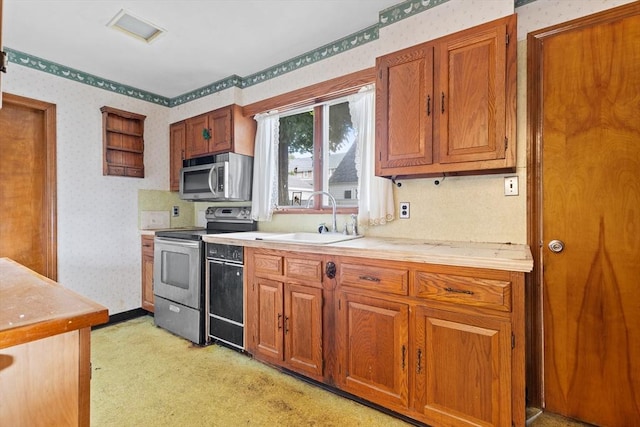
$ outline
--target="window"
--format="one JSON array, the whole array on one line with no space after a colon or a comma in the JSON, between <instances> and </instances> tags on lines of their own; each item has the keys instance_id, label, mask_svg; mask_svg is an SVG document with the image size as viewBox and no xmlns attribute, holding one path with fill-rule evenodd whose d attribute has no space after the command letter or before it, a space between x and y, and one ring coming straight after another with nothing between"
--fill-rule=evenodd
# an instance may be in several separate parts
<instances>
[{"instance_id":1,"label":"window","mask_svg":"<svg viewBox=\"0 0 640 427\"><path fill-rule=\"evenodd\" d=\"M338 207L358 207L357 195L358 179L355 164L356 145L354 132L349 111L349 104L344 97L332 101L283 114L280 118L279 155L279 205L283 207L299 205L305 207L312 191L326 191L334 197ZM329 206L328 197L323 196L323 207Z\"/></svg>"}]
</instances>

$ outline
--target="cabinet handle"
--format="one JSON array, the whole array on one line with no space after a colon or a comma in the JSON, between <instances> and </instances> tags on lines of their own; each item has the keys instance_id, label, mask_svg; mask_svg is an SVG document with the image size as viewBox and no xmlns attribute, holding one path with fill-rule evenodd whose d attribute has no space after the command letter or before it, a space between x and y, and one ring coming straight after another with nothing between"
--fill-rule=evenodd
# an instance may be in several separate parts
<instances>
[{"instance_id":1,"label":"cabinet handle","mask_svg":"<svg viewBox=\"0 0 640 427\"><path fill-rule=\"evenodd\" d=\"M421 365L422 361L422 353L421 349L418 349L417 354L417 368L416 373L419 374L421 373L422 367Z\"/></svg>"},{"instance_id":2,"label":"cabinet handle","mask_svg":"<svg viewBox=\"0 0 640 427\"><path fill-rule=\"evenodd\" d=\"M402 369L404 372L405 368L406 350L406 349L405 345L403 345L402 348Z\"/></svg>"},{"instance_id":3,"label":"cabinet handle","mask_svg":"<svg viewBox=\"0 0 640 427\"><path fill-rule=\"evenodd\" d=\"M284 329L285 335L289 332L287 331L289 331L288 324L289 317L287 316L284 317L284 321L285 331Z\"/></svg>"},{"instance_id":4,"label":"cabinet handle","mask_svg":"<svg viewBox=\"0 0 640 427\"><path fill-rule=\"evenodd\" d=\"M277 326L278 330L282 329L282 314L278 314Z\"/></svg>"},{"instance_id":5,"label":"cabinet handle","mask_svg":"<svg viewBox=\"0 0 640 427\"><path fill-rule=\"evenodd\" d=\"M445 110L445 106L444 104L445 100L445 96L444 92L442 92L441 101L441 111L444 115Z\"/></svg>"},{"instance_id":6,"label":"cabinet handle","mask_svg":"<svg viewBox=\"0 0 640 427\"><path fill-rule=\"evenodd\" d=\"M430 115L431 105L430 107L431 102L430 95L428 95L427 100L427 116L431 116Z\"/></svg>"},{"instance_id":7,"label":"cabinet handle","mask_svg":"<svg viewBox=\"0 0 640 427\"><path fill-rule=\"evenodd\" d=\"M470 295L474 295L474 293L473 291L458 289L448 287L444 289L444 290L451 293L458 293Z\"/></svg>"},{"instance_id":8,"label":"cabinet handle","mask_svg":"<svg viewBox=\"0 0 640 427\"><path fill-rule=\"evenodd\" d=\"M362 275L358 277L360 278L358 279L362 280L376 282L380 282L380 279L376 277L366 275Z\"/></svg>"}]
</instances>

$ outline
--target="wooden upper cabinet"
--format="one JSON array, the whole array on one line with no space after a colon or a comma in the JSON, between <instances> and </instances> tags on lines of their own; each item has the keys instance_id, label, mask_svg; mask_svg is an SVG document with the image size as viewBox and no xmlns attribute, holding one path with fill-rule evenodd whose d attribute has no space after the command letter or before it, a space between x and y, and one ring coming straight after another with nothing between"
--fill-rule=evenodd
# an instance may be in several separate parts
<instances>
[{"instance_id":1,"label":"wooden upper cabinet","mask_svg":"<svg viewBox=\"0 0 640 427\"><path fill-rule=\"evenodd\" d=\"M233 123L232 118L232 111L231 107L225 107L212 112L209 117L211 128L211 137L209 149L212 152L218 152L231 151L232 147L232 127Z\"/></svg>"},{"instance_id":2,"label":"wooden upper cabinet","mask_svg":"<svg viewBox=\"0 0 640 427\"><path fill-rule=\"evenodd\" d=\"M178 191L180 183L180 173L185 155L186 131L186 125L185 121L175 123L171 124L170 129L170 191Z\"/></svg>"},{"instance_id":3,"label":"wooden upper cabinet","mask_svg":"<svg viewBox=\"0 0 640 427\"><path fill-rule=\"evenodd\" d=\"M416 47L409 48L377 59L378 83L376 87L376 140L380 142L376 174L381 175L392 174L397 167L405 171L420 170L420 166L433 164L432 142L433 136L433 65L434 48L433 44L423 44Z\"/></svg>"},{"instance_id":4,"label":"wooden upper cabinet","mask_svg":"<svg viewBox=\"0 0 640 427\"><path fill-rule=\"evenodd\" d=\"M503 20L499 23L494 23L460 33L446 38L440 42L440 63L438 75L438 91L440 98L439 142L439 163L446 163L501 159L505 158L506 144L505 121L507 32L507 23Z\"/></svg>"},{"instance_id":5,"label":"wooden upper cabinet","mask_svg":"<svg viewBox=\"0 0 640 427\"><path fill-rule=\"evenodd\" d=\"M190 158L202 156L209 153L209 141L211 137L210 123L209 120L210 113L206 113L186 120L186 129L185 158Z\"/></svg>"},{"instance_id":6,"label":"wooden upper cabinet","mask_svg":"<svg viewBox=\"0 0 640 427\"><path fill-rule=\"evenodd\" d=\"M376 174L380 176L433 176L445 173L466 173L497 172L512 170L516 165L515 133L516 111L516 14L435 40L377 58L376 121Z\"/></svg>"},{"instance_id":7,"label":"wooden upper cabinet","mask_svg":"<svg viewBox=\"0 0 640 427\"><path fill-rule=\"evenodd\" d=\"M211 111L185 120L186 126L185 157L188 159L208 155L230 152L252 156L254 155L254 148L256 128L256 122L250 117L243 116L242 108L235 104Z\"/></svg>"}]
</instances>

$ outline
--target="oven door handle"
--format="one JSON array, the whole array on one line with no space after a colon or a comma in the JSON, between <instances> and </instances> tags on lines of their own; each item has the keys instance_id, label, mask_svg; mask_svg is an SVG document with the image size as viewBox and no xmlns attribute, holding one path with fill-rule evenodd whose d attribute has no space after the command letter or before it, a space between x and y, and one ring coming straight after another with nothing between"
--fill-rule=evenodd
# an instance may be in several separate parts
<instances>
[{"instance_id":1,"label":"oven door handle","mask_svg":"<svg viewBox=\"0 0 640 427\"><path fill-rule=\"evenodd\" d=\"M200 248L200 242L196 241L192 241L181 239L168 238L162 237L156 237L155 242L157 244L164 244L185 247L196 248Z\"/></svg>"},{"instance_id":2,"label":"oven door handle","mask_svg":"<svg viewBox=\"0 0 640 427\"><path fill-rule=\"evenodd\" d=\"M213 263L230 266L237 267L242 267L245 265L241 262L236 262L224 259L216 258L207 258L207 261Z\"/></svg>"}]
</instances>

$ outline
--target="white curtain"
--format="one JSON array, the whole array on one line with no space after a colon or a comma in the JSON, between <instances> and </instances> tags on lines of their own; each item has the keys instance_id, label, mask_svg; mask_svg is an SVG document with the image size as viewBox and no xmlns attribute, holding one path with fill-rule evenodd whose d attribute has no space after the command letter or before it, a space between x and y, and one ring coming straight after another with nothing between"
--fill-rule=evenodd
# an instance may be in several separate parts
<instances>
[{"instance_id":1,"label":"white curtain","mask_svg":"<svg viewBox=\"0 0 640 427\"><path fill-rule=\"evenodd\" d=\"M254 118L257 122L257 128L255 144L252 197L252 219L258 221L271 221L273 211L277 203L278 197L278 156L279 134L279 115L277 111L267 113L257 114Z\"/></svg>"},{"instance_id":2,"label":"white curtain","mask_svg":"<svg viewBox=\"0 0 640 427\"><path fill-rule=\"evenodd\" d=\"M359 204L358 223L363 226L381 225L394 219L394 204L392 182L388 179L375 176L375 90L373 84L364 87L357 93L349 97L349 105L352 122L356 132L356 168L359 180Z\"/></svg>"}]
</instances>

